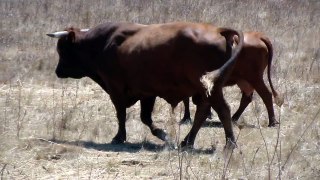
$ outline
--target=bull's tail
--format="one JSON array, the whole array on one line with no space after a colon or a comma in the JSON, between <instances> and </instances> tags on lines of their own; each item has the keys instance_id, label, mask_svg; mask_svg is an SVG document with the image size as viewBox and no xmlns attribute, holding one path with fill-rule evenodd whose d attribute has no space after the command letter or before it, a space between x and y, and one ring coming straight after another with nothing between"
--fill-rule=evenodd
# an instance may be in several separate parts
<instances>
[{"instance_id":1,"label":"bull's tail","mask_svg":"<svg viewBox=\"0 0 320 180\"><path fill-rule=\"evenodd\" d=\"M280 108L284 101L284 98L276 92L276 91L273 86L271 79L271 66L273 55L273 47L271 41L266 37L264 36L260 38L265 44L267 46L268 52L268 64L267 75L271 90L273 95L275 99L275 102Z\"/></svg>"},{"instance_id":2,"label":"bull's tail","mask_svg":"<svg viewBox=\"0 0 320 180\"><path fill-rule=\"evenodd\" d=\"M218 79L222 84L224 84L231 74L234 67L237 59L240 53L244 43L244 37L242 32L227 28L221 28L220 31L221 35L223 35L226 39L228 45L226 45L233 49L232 50L230 59L221 67L217 70L211 71L213 72L208 72L204 75L202 76L200 80L206 89L207 90L207 94L210 95L214 84ZM238 36L238 38L239 42L235 42L234 36ZM238 45L234 48L232 48L234 44Z\"/></svg>"}]
</instances>

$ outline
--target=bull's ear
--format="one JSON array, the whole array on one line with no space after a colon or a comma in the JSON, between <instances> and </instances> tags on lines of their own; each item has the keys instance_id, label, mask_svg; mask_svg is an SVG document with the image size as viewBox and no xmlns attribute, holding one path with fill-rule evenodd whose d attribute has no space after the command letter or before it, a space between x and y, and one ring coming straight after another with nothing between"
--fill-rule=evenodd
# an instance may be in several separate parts
<instances>
[{"instance_id":1,"label":"bull's ear","mask_svg":"<svg viewBox=\"0 0 320 180\"><path fill-rule=\"evenodd\" d=\"M76 36L74 31L70 31L67 36L67 40L70 42L74 43L76 39Z\"/></svg>"}]
</instances>

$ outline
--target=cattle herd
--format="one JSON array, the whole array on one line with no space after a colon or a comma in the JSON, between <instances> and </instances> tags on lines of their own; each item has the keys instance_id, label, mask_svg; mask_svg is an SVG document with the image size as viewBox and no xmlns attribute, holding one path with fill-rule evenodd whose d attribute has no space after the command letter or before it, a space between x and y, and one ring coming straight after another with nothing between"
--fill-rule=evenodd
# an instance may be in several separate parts
<instances>
[{"instance_id":1,"label":"cattle herd","mask_svg":"<svg viewBox=\"0 0 320 180\"><path fill-rule=\"evenodd\" d=\"M126 139L126 109L140 100L141 109L140 116L143 123L149 127L153 135L166 142L172 144L171 140L167 133L155 125L151 117L156 97L160 97L164 99L173 107L183 100L185 104L185 115L182 122L190 119L189 102L190 96L197 107L192 128L181 143L180 147L192 147L198 132L205 120L211 108L215 110L223 126L226 139L226 146L232 148L236 146L232 123L237 121L242 113L251 101L254 89L262 99L267 109L269 118L269 126L276 126L277 122L274 114L272 94L278 106L282 104L283 100L274 89L270 76L270 71L273 52L271 41L263 34L258 32L242 32L227 28L217 27L211 24L197 23L178 22L172 23L146 25L131 23L105 23L90 29L67 28L63 31L47 34L51 37L58 38L57 49L59 56L59 62L56 69L56 73L59 78L77 78L88 77L100 85L110 96L111 100L115 107L118 121L118 131L111 143L124 143ZM230 110L224 98L222 88L234 84L238 85L242 92L241 104L235 114L231 117ZM268 79L272 91L270 92L263 80L263 72L268 65Z\"/></svg>"}]
</instances>

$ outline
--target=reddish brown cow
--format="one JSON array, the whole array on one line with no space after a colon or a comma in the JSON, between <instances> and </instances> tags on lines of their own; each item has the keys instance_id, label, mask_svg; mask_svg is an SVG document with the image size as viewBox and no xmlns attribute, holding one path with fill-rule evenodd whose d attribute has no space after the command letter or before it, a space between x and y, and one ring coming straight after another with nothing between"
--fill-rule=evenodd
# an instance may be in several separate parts
<instances>
[{"instance_id":1,"label":"reddish brown cow","mask_svg":"<svg viewBox=\"0 0 320 180\"><path fill-rule=\"evenodd\" d=\"M255 89L259 95L262 99L267 109L269 118L269 127L274 126L278 123L275 118L273 106L272 101L272 94L274 97L277 105L282 106L283 100L274 89L270 76L272 58L273 56L273 48L270 40L263 33L257 32L244 32L244 46L240 53L240 54L231 75L226 82L224 86L231 86L237 84L242 92L242 96L239 108L232 117L232 119L235 123L239 118L245 109L252 100L252 96ZM184 100L185 109L185 113L183 118L180 123L183 123L190 120L189 98ZM263 72L268 65L268 72L267 70L268 79L271 89L271 93L267 88L263 80Z\"/></svg>"},{"instance_id":2,"label":"reddish brown cow","mask_svg":"<svg viewBox=\"0 0 320 180\"><path fill-rule=\"evenodd\" d=\"M66 31L47 34L51 37L58 37L57 50L59 54L59 62L55 72L59 78L75 78L90 77L102 87L109 95L116 109L119 126L118 132L113 139L112 143L123 143L126 139L125 123L126 119L126 109L139 100L141 104L141 119L150 129L153 135L165 141L169 139L166 133L154 125L151 118L151 114L156 96L162 97L169 103L174 106L187 97L194 96L197 101L197 108L194 125L180 146L192 146L198 131L205 119L207 110L213 107L219 116L224 127L227 141L235 143L232 127L230 111L223 97L222 88L225 80L230 74L243 44L243 37L242 33L231 29L215 27L209 24L189 23L174 23L146 25L127 23L105 23L87 31L71 28ZM234 36L240 37L238 47L233 48Z\"/></svg>"}]
</instances>

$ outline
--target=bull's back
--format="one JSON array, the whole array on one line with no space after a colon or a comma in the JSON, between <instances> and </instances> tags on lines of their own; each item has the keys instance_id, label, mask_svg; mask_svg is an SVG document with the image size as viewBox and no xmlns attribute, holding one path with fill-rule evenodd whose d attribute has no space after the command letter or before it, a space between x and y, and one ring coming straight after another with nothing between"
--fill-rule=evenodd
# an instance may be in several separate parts
<instances>
[{"instance_id":1,"label":"bull's back","mask_svg":"<svg viewBox=\"0 0 320 180\"><path fill-rule=\"evenodd\" d=\"M125 69L127 79L130 79L131 89L143 90L152 93L156 90L160 96L170 94L175 96L180 95L183 97L192 95L202 87L199 81L200 77L206 72L216 69L222 66L226 58L223 56L225 51L225 38L218 33L219 29L215 27L201 24L185 23L169 23L171 24L153 25L148 26L129 38L119 47L118 56L121 67Z\"/></svg>"},{"instance_id":2,"label":"bull's back","mask_svg":"<svg viewBox=\"0 0 320 180\"><path fill-rule=\"evenodd\" d=\"M164 68L168 70L172 67L175 72L177 69L175 65L180 66L184 66L189 65L202 72L205 70L210 71L218 68L224 63L226 58L222 57L226 50L226 42L224 37L219 34L219 29L213 26L204 24L186 23L168 23L170 24L150 25L142 29L122 43L118 50L118 54L119 60L125 68L128 63L133 66L153 67Z\"/></svg>"}]
</instances>

